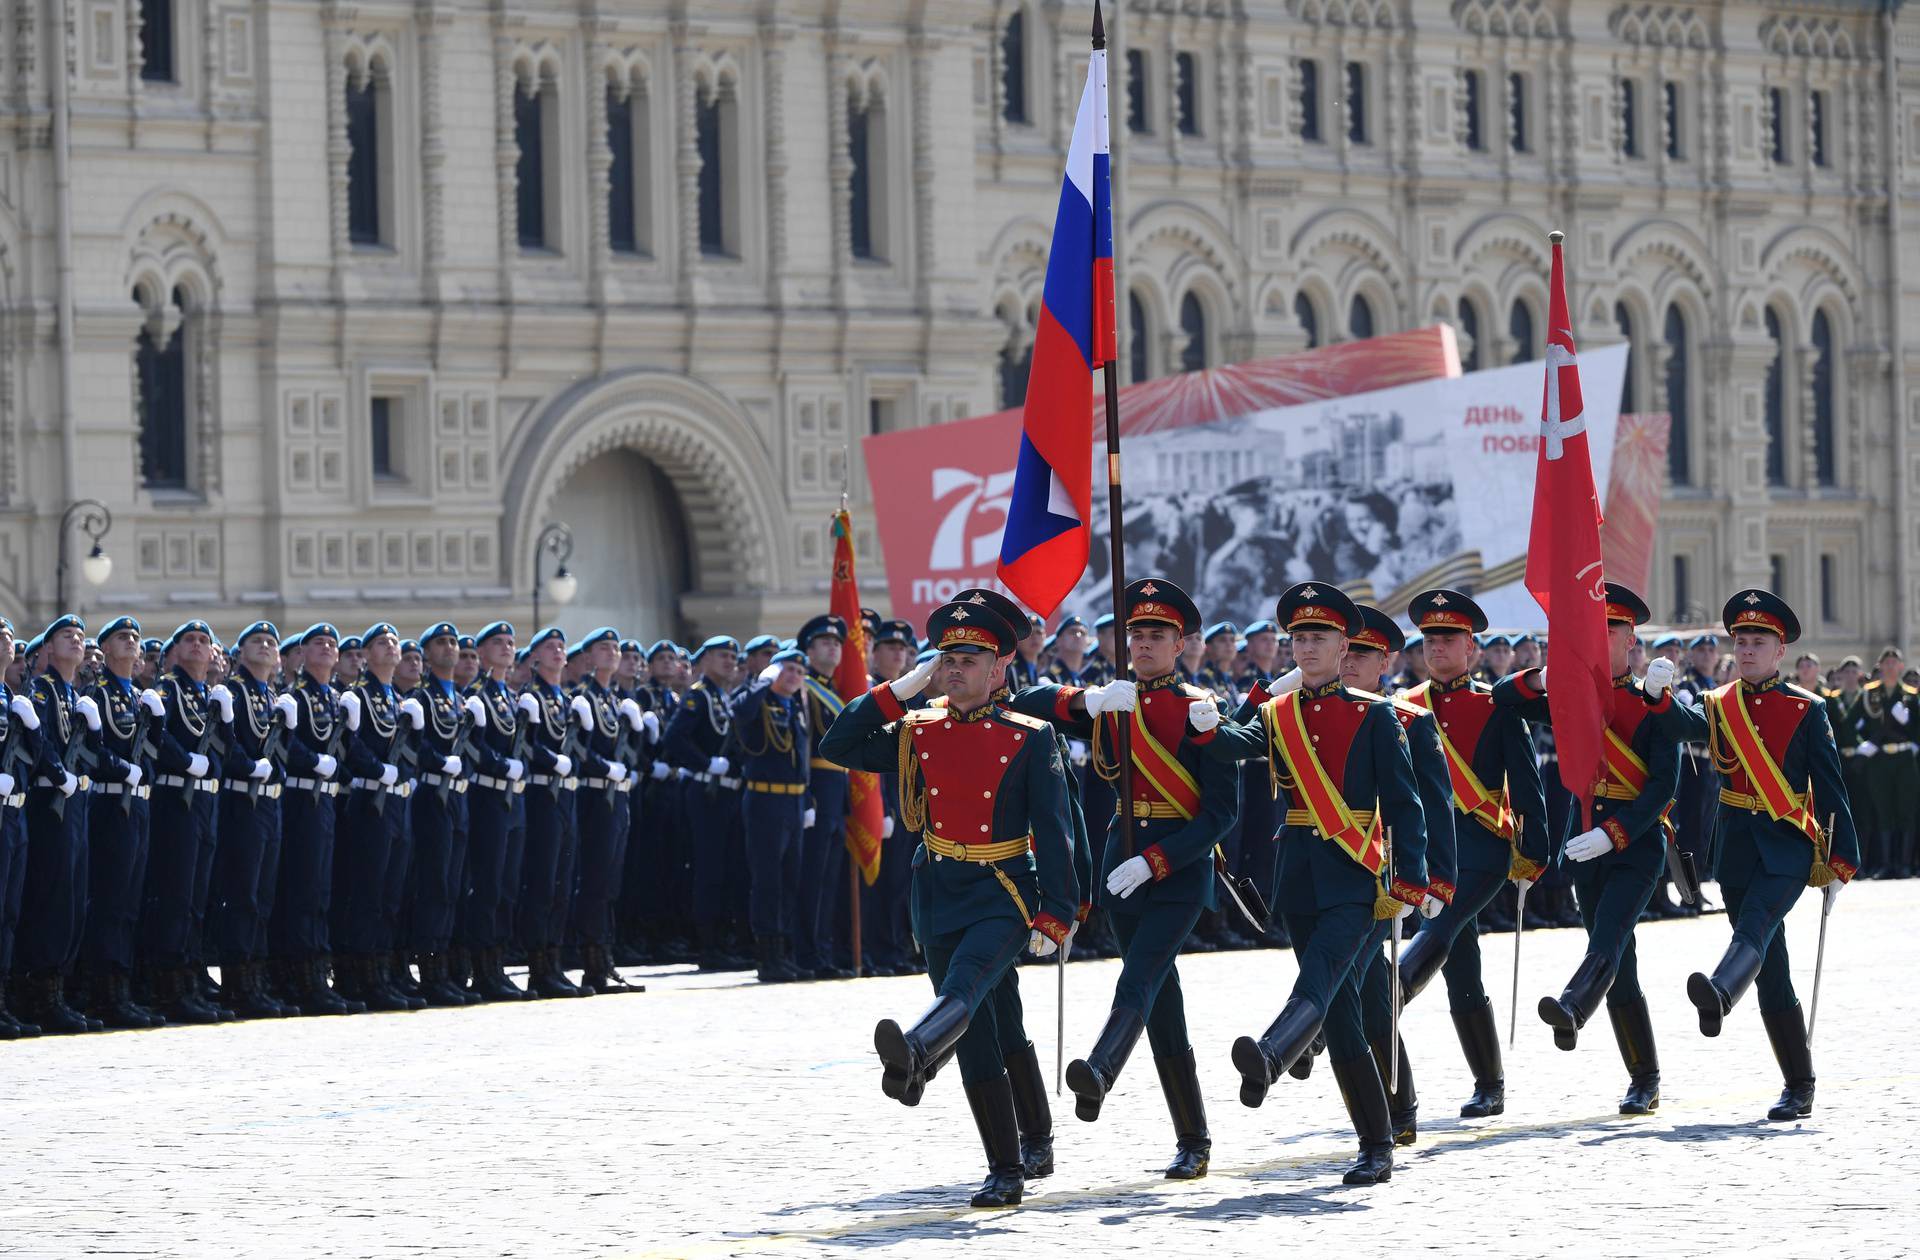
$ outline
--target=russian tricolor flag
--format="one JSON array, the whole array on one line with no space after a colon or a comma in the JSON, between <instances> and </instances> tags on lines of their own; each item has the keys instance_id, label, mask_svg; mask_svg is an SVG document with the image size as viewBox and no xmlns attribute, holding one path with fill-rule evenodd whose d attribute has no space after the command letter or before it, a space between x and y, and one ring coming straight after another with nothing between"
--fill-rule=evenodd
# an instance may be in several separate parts
<instances>
[{"instance_id":1,"label":"russian tricolor flag","mask_svg":"<svg viewBox=\"0 0 1920 1260\"><path fill-rule=\"evenodd\" d=\"M1116 358L1106 51L1097 3L1093 51L1073 133L1052 241L1023 412L1023 431L997 573L1002 583L1027 606L1049 617L1080 579L1088 562L1091 506L1093 373Z\"/></svg>"}]
</instances>

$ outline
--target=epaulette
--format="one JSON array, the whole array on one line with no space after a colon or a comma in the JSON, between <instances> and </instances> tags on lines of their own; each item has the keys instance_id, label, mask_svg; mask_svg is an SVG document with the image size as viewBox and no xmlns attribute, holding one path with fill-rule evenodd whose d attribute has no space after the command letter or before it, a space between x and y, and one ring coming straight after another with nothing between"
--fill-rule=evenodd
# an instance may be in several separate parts
<instances>
[{"instance_id":1,"label":"epaulette","mask_svg":"<svg viewBox=\"0 0 1920 1260\"><path fill-rule=\"evenodd\" d=\"M1878 689L1882 689L1883 685L1882 681L1877 678L1866 683L1862 688L1863 692L1870 692Z\"/></svg>"},{"instance_id":2,"label":"epaulette","mask_svg":"<svg viewBox=\"0 0 1920 1260\"><path fill-rule=\"evenodd\" d=\"M1004 722L1033 730L1050 730L1049 724L1040 719L1017 712L1009 708L1002 707L997 711Z\"/></svg>"},{"instance_id":3,"label":"epaulette","mask_svg":"<svg viewBox=\"0 0 1920 1260\"><path fill-rule=\"evenodd\" d=\"M1177 688L1181 693L1190 699L1206 699L1212 697L1212 692L1189 683L1180 683Z\"/></svg>"},{"instance_id":4,"label":"epaulette","mask_svg":"<svg viewBox=\"0 0 1920 1260\"><path fill-rule=\"evenodd\" d=\"M912 726L926 724L942 719L947 715L944 707L929 707L910 710L900 720L906 725Z\"/></svg>"},{"instance_id":5,"label":"epaulette","mask_svg":"<svg viewBox=\"0 0 1920 1260\"><path fill-rule=\"evenodd\" d=\"M1795 683L1782 682L1780 690L1796 698L1806 700L1810 702L1820 702L1822 697L1801 687Z\"/></svg>"}]
</instances>

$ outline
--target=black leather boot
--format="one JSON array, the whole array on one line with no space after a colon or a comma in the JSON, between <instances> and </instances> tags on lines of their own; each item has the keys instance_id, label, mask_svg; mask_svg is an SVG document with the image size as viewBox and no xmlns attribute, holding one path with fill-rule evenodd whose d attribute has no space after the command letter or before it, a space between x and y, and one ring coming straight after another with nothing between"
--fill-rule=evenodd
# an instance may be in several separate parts
<instances>
[{"instance_id":1,"label":"black leather boot","mask_svg":"<svg viewBox=\"0 0 1920 1260\"><path fill-rule=\"evenodd\" d=\"M1609 1008L1609 1015L1622 1059L1630 1075L1630 1084L1619 1108L1621 1115L1650 1115L1660 1104L1660 1072L1647 1003L1643 995Z\"/></svg>"},{"instance_id":2,"label":"black leather boot","mask_svg":"<svg viewBox=\"0 0 1920 1260\"><path fill-rule=\"evenodd\" d=\"M381 954L352 956L346 963L356 976L354 994L357 1000L364 1001L371 1012L409 1012L416 1009L410 1001L389 983L387 958Z\"/></svg>"},{"instance_id":3,"label":"black leather boot","mask_svg":"<svg viewBox=\"0 0 1920 1260\"><path fill-rule=\"evenodd\" d=\"M1797 1003L1785 1011L1762 1011L1762 1019L1784 1079L1784 1089L1778 1101L1768 1112L1768 1119L1778 1121L1809 1117L1813 1109L1815 1078L1802 1008Z\"/></svg>"},{"instance_id":4,"label":"black leather boot","mask_svg":"<svg viewBox=\"0 0 1920 1260\"><path fill-rule=\"evenodd\" d=\"M1480 1118L1504 1114L1504 1074L1496 1022L1490 999L1483 999L1479 1006L1451 1013L1464 1055L1475 1080L1474 1094L1459 1110L1463 1118Z\"/></svg>"},{"instance_id":5,"label":"black leather boot","mask_svg":"<svg viewBox=\"0 0 1920 1260\"><path fill-rule=\"evenodd\" d=\"M770 935L756 937L757 970L756 977L760 983L791 983L800 979L799 974L786 964L781 955L781 938Z\"/></svg>"},{"instance_id":6,"label":"black leather boot","mask_svg":"<svg viewBox=\"0 0 1920 1260\"><path fill-rule=\"evenodd\" d=\"M430 1007L443 1008L463 1007L468 1004L466 995L460 990L453 986L449 978L448 959L444 953L423 953L419 958L421 996L425 999Z\"/></svg>"},{"instance_id":7,"label":"black leather boot","mask_svg":"<svg viewBox=\"0 0 1920 1260\"><path fill-rule=\"evenodd\" d=\"M207 1025L221 1022L221 1013L201 998L194 983L190 968L182 966L166 969L155 974L152 983L156 1001L160 1003L161 1012L173 1024Z\"/></svg>"},{"instance_id":8,"label":"black leather boot","mask_svg":"<svg viewBox=\"0 0 1920 1260\"><path fill-rule=\"evenodd\" d=\"M42 1029L38 1025L22 1019L9 1008L7 992L8 978L4 972L0 972L0 1040L11 1040L41 1036Z\"/></svg>"},{"instance_id":9,"label":"black leather boot","mask_svg":"<svg viewBox=\"0 0 1920 1260\"><path fill-rule=\"evenodd\" d=\"M56 973L29 977L32 1002L30 1009L34 1021L48 1034L67 1035L96 1031L87 1018L67 1005L64 992L64 978Z\"/></svg>"},{"instance_id":10,"label":"black leather boot","mask_svg":"<svg viewBox=\"0 0 1920 1260\"><path fill-rule=\"evenodd\" d=\"M943 995L937 998L910 1028L904 1031L891 1018L880 1021L874 1032L875 1047L883 1065L882 1089L887 1096L905 1102L911 1085L928 1067L954 1047L971 1022L966 1006L959 999Z\"/></svg>"},{"instance_id":11,"label":"black leather boot","mask_svg":"<svg viewBox=\"0 0 1920 1260\"><path fill-rule=\"evenodd\" d=\"M1397 1085L1389 1094L1390 1123L1394 1145L1411 1145L1416 1141L1418 1103L1411 1067L1402 1037L1397 1043L1399 1066ZM1369 1042L1378 1074L1384 1086L1392 1077L1392 1054L1385 1039Z\"/></svg>"},{"instance_id":12,"label":"black leather boot","mask_svg":"<svg viewBox=\"0 0 1920 1260\"><path fill-rule=\"evenodd\" d=\"M475 984L489 1001L520 1001L531 1000L535 995L518 987L505 972L502 949L496 947L481 951L476 956Z\"/></svg>"},{"instance_id":13,"label":"black leather boot","mask_svg":"<svg viewBox=\"0 0 1920 1260\"><path fill-rule=\"evenodd\" d=\"M1065 1070L1066 1085L1075 1095L1075 1115L1082 1121L1097 1121L1105 1096L1112 1087L1143 1030L1144 1020L1140 1012L1127 1008L1117 1008L1112 1010L1092 1052L1084 1059L1074 1059Z\"/></svg>"},{"instance_id":14,"label":"black leather boot","mask_svg":"<svg viewBox=\"0 0 1920 1260\"><path fill-rule=\"evenodd\" d=\"M1332 1070L1359 1140L1359 1158L1343 1176L1343 1183L1351 1185L1373 1185L1389 1181L1392 1174L1392 1154L1395 1143L1389 1116L1388 1101L1373 1058L1370 1054L1356 1059L1332 1062Z\"/></svg>"},{"instance_id":15,"label":"black leather boot","mask_svg":"<svg viewBox=\"0 0 1920 1260\"><path fill-rule=\"evenodd\" d=\"M300 986L292 991L301 1014L312 1016L340 1016L363 1012L368 1008L356 1001L351 1002L336 994L328 982L329 962L323 957L313 957L302 963L290 963L289 968L297 972L294 978Z\"/></svg>"},{"instance_id":16,"label":"black leather boot","mask_svg":"<svg viewBox=\"0 0 1920 1260\"><path fill-rule=\"evenodd\" d=\"M387 981L390 988L408 1003L412 1010L426 1010L429 1004L403 950L384 955Z\"/></svg>"},{"instance_id":17,"label":"black leather boot","mask_svg":"<svg viewBox=\"0 0 1920 1260\"><path fill-rule=\"evenodd\" d=\"M549 998L577 998L591 995L570 981L560 967L558 950L551 946L529 951L530 990Z\"/></svg>"},{"instance_id":18,"label":"black leather boot","mask_svg":"<svg viewBox=\"0 0 1920 1260\"><path fill-rule=\"evenodd\" d=\"M1310 1079L1315 1060L1327 1050L1324 1028L1316 1036L1306 1052L1298 1057L1288 1069L1288 1074L1295 1080L1304 1081Z\"/></svg>"},{"instance_id":19,"label":"black leather boot","mask_svg":"<svg viewBox=\"0 0 1920 1260\"><path fill-rule=\"evenodd\" d=\"M1320 1031L1325 1014L1306 997L1291 996L1280 1014L1259 1040L1244 1036L1237 1039L1232 1048L1232 1060L1242 1077L1240 1100L1247 1107L1260 1107L1269 1088L1301 1055L1305 1054Z\"/></svg>"},{"instance_id":20,"label":"black leather boot","mask_svg":"<svg viewBox=\"0 0 1920 1260\"><path fill-rule=\"evenodd\" d=\"M1054 1169L1052 1119L1045 1081L1034 1044L1030 1041L1004 1058L1012 1093L1018 1129L1024 1178L1030 1181L1050 1175Z\"/></svg>"},{"instance_id":21,"label":"black leather boot","mask_svg":"<svg viewBox=\"0 0 1920 1260\"><path fill-rule=\"evenodd\" d=\"M1014 1207L1022 1202L1024 1183L1019 1138L1011 1085L1005 1075L985 1082L966 1084L965 1091L989 1164L988 1177L970 1199L971 1206L979 1208Z\"/></svg>"},{"instance_id":22,"label":"black leather boot","mask_svg":"<svg viewBox=\"0 0 1920 1260\"><path fill-rule=\"evenodd\" d=\"M110 1029L145 1029L155 1026L147 1014L135 1008L131 1001L130 990L125 987L125 977L105 969L93 969L90 975L88 1012Z\"/></svg>"},{"instance_id":23,"label":"black leather boot","mask_svg":"<svg viewBox=\"0 0 1920 1260\"><path fill-rule=\"evenodd\" d=\"M1736 939L1731 942L1711 977L1697 972L1690 976L1687 983L1688 996L1697 1009L1701 1034L1710 1037L1719 1036L1724 1020L1757 976L1762 962L1761 956L1746 943Z\"/></svg>"},{"instance_id":24,"label":"black leather boot","mask_svg":"<svg viewBox=\"0 0 1920 1260\"><path fill-rule=\"evenodd\" d=\"M1193 1052L1190 1048L1175 1055L1155 1058L1155 1064L1176 1134L1177 1146L1176 1157L1164 1172L1165 1179L1190 1180L1206 1177L1210 1160L1211 1140Z\"/></svg>"},{"instance_id":25,"label":"black leather boot","mask_svg":"<svg viewBox=\"0 0 1920 1260\"><path fill-rule=\"evenodd\" d=\"M1578 1033L1597 1011L1612 983L1617 967L1601 955L1590 953L1584 957L1559 999L1541 997L1537 1008L1540 1018L1554 1029L1555 1044L1560 1050L1570 1051L1576 1048Z\"/></svg>"},{"instance_id":26,"label":"black leather boot","mask_svg":"<svg viewBox=\"0 0 1920 1260\"><path fill-rule=\"evenodd\" d=\"M1417 932L1403 950L1399 961L1399 1001L1402 1008L1418 996L1441 970L1447 960L1451 945L1444 932L1426 930Z\"/></svg>"}]
</instances>

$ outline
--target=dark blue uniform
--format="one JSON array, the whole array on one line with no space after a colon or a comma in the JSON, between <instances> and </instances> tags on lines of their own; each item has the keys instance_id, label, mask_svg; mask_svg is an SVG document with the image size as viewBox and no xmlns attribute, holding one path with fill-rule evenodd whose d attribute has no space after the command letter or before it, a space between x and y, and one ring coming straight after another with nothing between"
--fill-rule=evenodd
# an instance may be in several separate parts
<instances>
[{"instance_id":1,"label":"dark blue uniform","mask_svg":"<svg viewBox=\"0 0 1920 1260\"><path fill-rule=\"evenodd\" d=\"M89 691L101 717L100 756L90 775L94 799L89 806L88 909L79 963L88 976L90 1002L96 1014L116 1027L152 1027L154 1022L121 991L134 965L149 846L148 767L137 743L144 743L148 715L130 681L105 670L103 679Z\"/></svg>"},{"instance_id":2,"label":"dark blue uniform","mask_svg":"<svg viewBox=\"0 0 1920 1260\"><path fill-rule=\"evenodd\" d=\"M334 877L337 812L348 732L333 687L303 671L287 692L296 703L296 723L287 740L284 762L280 876L270 934L270 954L280 965L292 996L305 1014L339 1014L352 1012L354 1004L342 1002L328 988L332 949L330 922Z\"/></svg>"},{"instance_id":3,"label":"dark blue uniform","mask_svg":"<svg viewBox=\"0 0 1920 1260\"><path fill-rule=\"evenodd\" d=\"M814 813L814 825L805 831L799 867L794 935L794 956L799 969L839 975L835 962L836 909L842 904L846 878L846 826L851 803L848 772L820 751L819 743L843 707L831 677L809 669L804 691L812 742L808 806Z\"/></svg>"},{"instance_id":4,"label":"dark blue uniform","mask_svg":"<svg viewBox=\"0 0 1920 1260\"><path fill-rule=\"evenodd\" d=\"M573 692L588 702L592 719L581 753L576 808L580 840L570 936L583 952L586 980L598 987L611 982L614 935L614 906L627 856L633 771L633 731L620 710L618 694L589 674Z\"/></svg>"},{"instance_id":5,"label":"dark blue uniform","mask_svg":"<svg viewBox=\"0 0 1920 1260\"><path fill-rule=\"evenodd\" d=\"M22 904L28 853L28 839L24 811L26 789L33 776L42 741L12 711L13 693L0 681L0 769L15 780L8 794L0 799L0 1040L39 1032L38 1026L23 1024L9 1011L7 987L14 959L15 938Z\"/></svg>"},{"instance_id":6,"label":"dark blue uniform","mask_svg":"<svg viewBox=\"0 0 1920 1260\"><path fill-rule=\"evenodd\" d=\"M283 772L276 759L286 733L272 686L241 669L228 682L234 708L220 794L219 839L213 881L212 933L223 973L222 993L234 998L243 1014L267 1015L293 1013L267 994L263 977L254 967L265 957L268 926L273 913L280 857L280 806ZM257 761L268 761L268 773L264 778L254 775Z\"/></svg>"},{"instance_id":7,"label":"dark blue uniform","mask_svg":"<svg viewBox=\"0 0 1920 1260\"><path fill-rule=\"evenodd\" d=\"M22 908L15 945L15 971L33 990L27 1010L48 1031L84 1031L90 1026L66 1005L64 985L78 955L86 916L88 889L89 843L87 778L83 775L71 797L60 789L72 766L86 771L96 748L80 715L72 708L79 697L71 685L50 669L32 682L31 699L39 720L44 753L27 800L28 847Z\"/></svg>"},{"instance_id":8,"label":"dark blue uniform","mask_svg":"<svg viewBox=\"0 0 1920 1260\"><path fill-rule=\"evenodd\" d=\"M808 704L802 695L780 697L766 684L754 683L734 707L731 721L742 756L739 772L744 782L742 813L750 875L750 922L765 970L769 961L787 961L797 927L804 815L813 741Z\"/></svg>"},{"instance_id":9,"label":"dark blue uniform","mask_svg":"<svg viewBox=\"0 0 1920 1260\"><path fill-rule=\"evenodd\" d=\"M411 803L412 848L405 944L432 977L422 976L423 984L436 991L428 996L446 1004L449 979L443 972L465 886L468 782L464 764L449 772L450 759L459 757L470 722L461 697L451 680L429 674L411 694L424 710L425 722L417 738L419 783Z\"/></svg>"},{"instance_id":10,"label":"dark blue uniform","mask_svg":"<svg viewBox=\"0 0 1920 1260\"><path fill-rule=\"evenodd\" d=\"M686 830L692 849L692 906L703 966L726 966L720 939L729 908L729 890L735 877L734 852L739 839L741 779L732 764L732 716L728 699L718 685L702 677L689 688L668 722L663 742L663 760L688 772L684 795ZM800 933L811 928L795 919L795 958L802 963ZM717 774L708 770L715 758L725 758L729 765Z\"/></svg>"},{"instance_id":11,"label":"dark blue uniform","mask_svg":"<svg viewBox=\"0 0 1920 1260\"><path fill-rule=\"evenodd\" d=\"M399 712L400 697L391 685L368 673L348 689L358 702L360 717L347 742L347 763L350 774L343 824L336 831L335 873L331 928L336 950L360 956L365 965L378 973L376 987L385 987L385 956L394 946L385 907L397 904L397 891L389 876L396 864L404 871L414 774L405 752L405 719Z\"/></svg>"},{"instance_id":12,"label":"dark blue uniform","mask_svg":"<svg viewBox=\"0 0 1920 1260\"><path fill-rule=\"evenodd\" d=\"M530 716L523 702L522 716L530 721L528 789L525 796L527 825L517 919L518 937L529 958L530 990L553 996L576 996L583 992L565 979L558 962L569 915L578 842L576 806L578 736L569 696L558 687L537 677L521 697L534 705Z\"/></svg>"},{"instance_id":13,"label":"dark blue uniform","mask_svg":"<svg viewBox=\"0 0 1920 1260\"><path fill-rule=\"evenodd\" d=\"M194 986L217 846L218 802L221 767L214 762L225 742L222 725L210 702L208 687L179 667L158 682L167 716L155 735L156 751L150 805L150 850L140 928L140 953L168 1017L176 1020L215 1015L214 1009L200 1004Z\"/></svg>"},{"instance_id":14,"label":"dark blue uniform","mask_svg":"<svg viewBox=\"0 0 1920 1260\"><path fill-rule=\"evenodd\" d=\"M513 691L500 678L482 677L466 693L480 699L487 715L468 745L472 777L467 801L469 825L468 865L470 874L458 939L472 952L475 990L490 998L507 998L501 955L512 939L514 912L520 894L525 838L526 715L519 710ZM510 778L509 760L519 762L519 778Z\"/></svg>"}]
</instances>

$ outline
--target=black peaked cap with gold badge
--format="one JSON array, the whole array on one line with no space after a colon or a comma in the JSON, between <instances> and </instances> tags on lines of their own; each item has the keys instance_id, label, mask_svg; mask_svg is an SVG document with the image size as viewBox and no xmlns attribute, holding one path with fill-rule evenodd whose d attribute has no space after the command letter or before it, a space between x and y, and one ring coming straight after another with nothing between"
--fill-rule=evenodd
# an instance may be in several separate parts
<instances>
[{"instance_id":1,"label":"black peaked cap with gold badge","mask_svg":"<svg viewBox=\"0 0 1920 1260\"><path fill-rule=\"evenodd\" d=\"M1801 627L1797 616L1785 600L1773 593L1762 589L1752 588L1738 593L1728 600L1723 610L1723 620L1730 634L1736 634L1743 630L1765 630L1779 635L1785 643L1791 644L1800 637Z\"/></svg>"},{"instance_id":2,"label":"black peaked cap with gold badge","mask_svg":"<svg viewBox=\"0 0 1920 1260\"><path fill-rule=\"evenodd\" d=\"M1201 620L1199 610L1193 600L1177 585L1163 578L1150 577L1136 580L1128 584L1123 593L1123 601L1126 612L1125 624L1129 627L1139 624L1164 624L1175 628L1183 636L1198 633Z\"/></svg>"},{"instance_id":3,"label":"black peaked cap with gold badge","mask_svg":"<svg viewBox=\"0 0 1920 1260\"><path fill-rule=\"evenodd\" d=\"M1275 619L1291 634L1297 631L1315 629L1333 629L1351 638L1360 634L1365 626L1358 607L1352 599L1332 584L1310 581L1292 585L1277 599Z\"/></svg>"},{"instance_id":4,"label":"black peaked cap with gold badge","mask_svg":"<svg viewBox=\"0 0 1920 1260\"><path fill-rule=\"evenodd\" d=\"M950 603L937 608L928 618L927 633L932 649L942 652L954 651L987 652L997 656L1009 655L1014 651L1018 640L1018 631L984 604Z\"/></svg>"},{"instance_id":5,"label":"black peaked cap with gold badge","mask_svg":"<svg viewBox=\"0 0 1920 1260\"><path fill-rule=\"evenodd\" d=\"M1467 632L1477 634L1487 629L1489 621L1485 613L1468 595L1455 590L1439 588L1418 593L1409 604L1408 615L1414 626L1424 634L1434 632Z\"/></svg>"}]
</instances>

